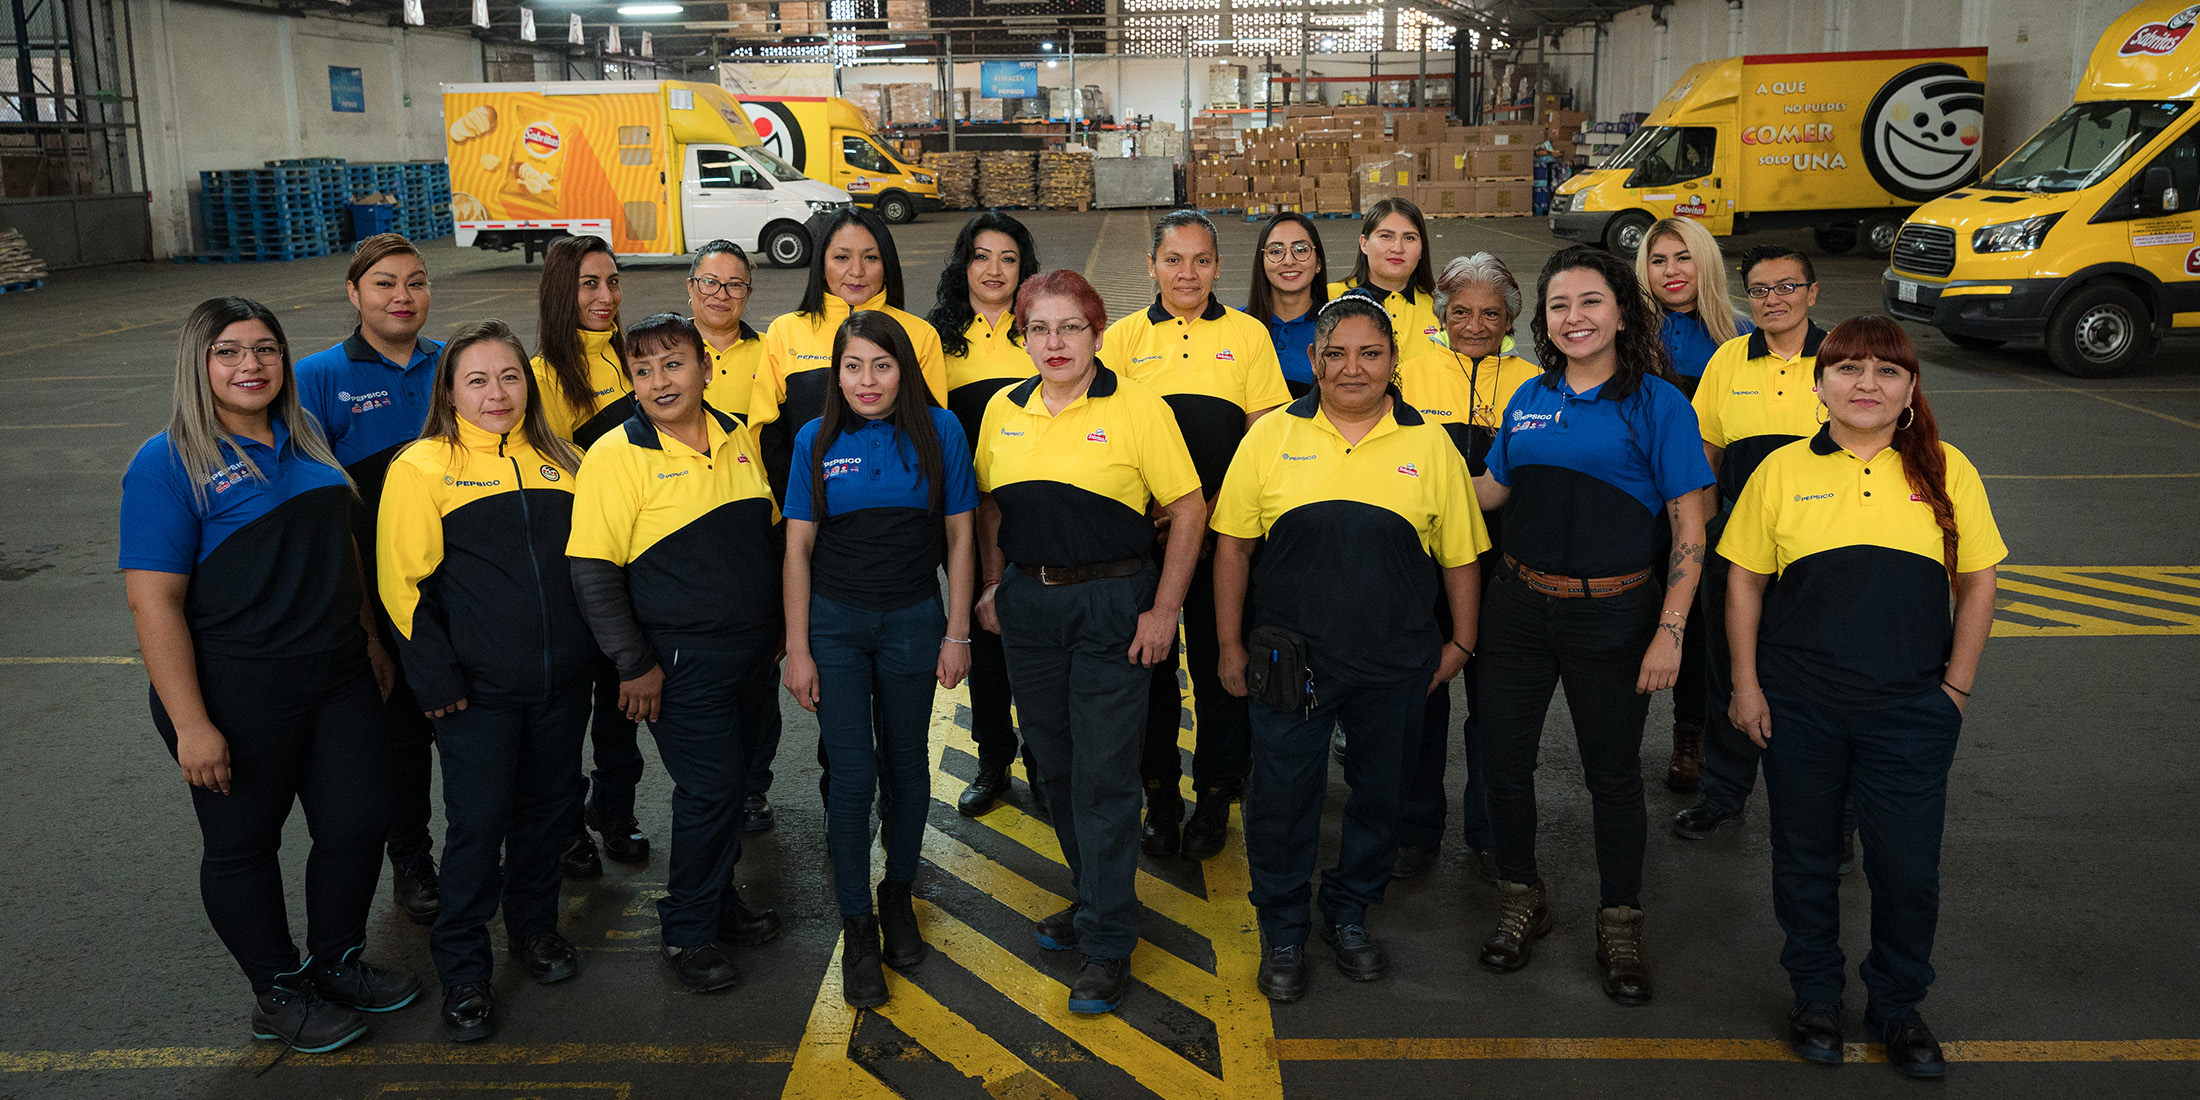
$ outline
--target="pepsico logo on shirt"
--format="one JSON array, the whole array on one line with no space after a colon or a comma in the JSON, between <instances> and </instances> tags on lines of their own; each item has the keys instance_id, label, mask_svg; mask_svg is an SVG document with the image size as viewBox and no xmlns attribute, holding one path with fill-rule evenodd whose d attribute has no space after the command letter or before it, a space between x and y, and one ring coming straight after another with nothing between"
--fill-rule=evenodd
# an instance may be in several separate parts
<instances>
[{"instance_id":1,"label":"pepsico logo on shirt","mask_svg":"<svg viewBox=\"0 0 2200 1100\"><path fill-rule=\"evenodd\" d=\"M1418 478L1420 475L1416 465L1412 463L1406 463L1397 467L1397 472L1410 477Z\"/></svg>"},{"instance_id":2,"label":"pepsico logo on shirt","mask_svg":"<svg viewBox=\"0 0 2200 1100\"><path fill-rule=\"evenodd\" d=\"M557 153L561 145L561 136L553 124L546 120L529 124L523 131L522 140L523 145L530 154L538 158L547 158Z\"/></svg>"},{"instance_id":3,"label":"pepsico logo on shirt","mask_svg":"<svg viewBox=\"0 0 2200 1100\"><path fill-rule=\"evenodd\" d=\"M855 474L860 471L861 457L846 457L830 459L824 464L823 475L826 479Z\"/></svg>"},{"instance_id":4,"label":"pepsico logo on shirt","mask_svg":"<svg viewBox=\"0 0 2200 1100\"><path fill-rule=\"evenodd\" d=\"M1108 441L1105 429L1097 429L1088 433L1085 441L1106 444Z\"/></svg>"},{"instance_id":5,"label":"pepsico logo on shirt","mask_svg":"<svg viewBox=\"0 0 2200 1100\"><path fill-rule=\"evenodd\" d=\"M216 495L220 494L249 478L247 462L239 461L213 473L207 480L207 484Z\"/></svg>"}]
</instances>

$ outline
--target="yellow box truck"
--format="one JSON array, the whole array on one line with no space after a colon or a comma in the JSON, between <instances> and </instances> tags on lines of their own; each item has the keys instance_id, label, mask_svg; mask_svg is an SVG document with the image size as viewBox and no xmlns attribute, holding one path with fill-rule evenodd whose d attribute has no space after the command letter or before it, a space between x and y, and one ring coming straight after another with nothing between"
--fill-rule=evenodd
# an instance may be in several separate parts
<instances>
[{"instance_id":1,"label":"yellow box truck","mask_svg":"<svg viewBox=\"0 0 2200 1100\"><path fill-rule=\"evenodd\" d=\"M2200 5L2187 0L2154 0L2134 6L2101 35L2069 108L1976 183L1919 208L1903 226L1882 282L1885 308L1897 317L1931 324L1962 346L1986 350L2012 340L2042 339L2050 359L2060 370L2083 377L2112 376L2149 360L2160 337L2200 331L2200 127L2195 126L2195 100L2200 97Z\"/></svg>"},{"instance_id":2,"label":"yellow box truck","mask_svg":"<svg viewBox=\"0 0 2200 1100\"><path fill-rule=\"evenodd\" d=\"M1562 238L1602 244L1630 256L1653 221L1675 215L1695 217L1719 236L1759 230L1812 228L1821 249L1838 254L1862 244L1885 255L1910 210L1975 178L1980 160L1987 57L1984 47L1746 56L1704 62L1689 69L1646 119L1641 130L1605 166L1568 180L1554 191L1549 227Z\"/></svg>"},{"instance_id":3,"label":"yellow box truck","mask_svg":"<svg viewBox=\"0 0 2200 1100\"><path fill-rule=\"evenodd\" d=\"M603 238L623 257L680 256L713 239L727 238L783 267L806 266L811 255L809 221L847 205L848 194L809 177L768 152L741 107L717 85L676 81L577 81L442 85L457 246L521 251L528 261L560 235L591 235Z\"/></svg>"},{"instance_id":4,"label":"yellow box truck","mask_svg":"<svg viewBox=\"0 0 2200 1100\"><path fill-rule=\"evenodd\" d=\"M817 179L847 192L855 203L872 206L883 220L894 224L910 222L921 212L942 209L936 178L894 155L888 142L873 133L865 116L851 101L836 97L742 97L738 100L751 119L765 149Z\"/></svg>"}]
</instances>

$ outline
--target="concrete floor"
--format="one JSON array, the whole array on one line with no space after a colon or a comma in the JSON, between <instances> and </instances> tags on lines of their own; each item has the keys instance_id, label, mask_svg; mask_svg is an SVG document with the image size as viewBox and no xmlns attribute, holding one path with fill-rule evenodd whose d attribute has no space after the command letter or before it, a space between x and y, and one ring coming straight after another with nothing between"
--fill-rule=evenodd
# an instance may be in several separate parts
<instances>
[{"instance_id":1,"label":"concrete floor","mask_svg":"<svg viewBox=\"0 0 2200 1100\"><path fill-rule=\"evenodd\" d=\"M670 783L652 761L640 816L661 854L570 891L566 930L586 954L581 978L550 989L501 972L502 1032L465 1048L444 1041L433 991L337 1056L285 1056L247 1037L248 989L206 925L196 891L197 838L183 788L152 732L115 556L119 476L137 443L165 426L176 325L202 297L242 293L275 306L300 352L326 347L350 331L340 257L262 266L143 265L64 273L36 293L0 296L0 380L14 396L0 415L0 608L0 736L6 746L10 869L0 893L0 1096L124 1097L913 1096L1253 1097L1394 1094L1865 1096L1904 1086L1859 1043L1837 1071L1794 1063L1781 1040L1788 993L1777 959L1761 798L1741 831L1695 845L1660 827L1686 800L1660 785L1662 726L1645 738L1652 822L1646 899L1658 1000L1636 1011L1606 1001L1593 971L1588 809L1562 711L1545 741L1542 854L1560 925L1525 972L1500 978L1473 965L1495 901L1452 850L1439 871L1396 887L1373 921L1397 964L1390 980L1355 986L1316 948L1311 996L1273 1010L1250 989L1254 949L1238 844L1207 865L1145 860L1146 937L1120 1017L1072 1022L1058 1007L1074 961L1037 950L1027 924L1068 888L1048 828L1010 804L976 823L953 814L951 797L974 767L953 694L940 699L936 796L921 888L934 953L877 1013L841 1009L809 716L788 704L775 831L752 840L740 877L790 921L782 941L742 955L746 982L724 997L683 996L653 954ZM2000 615L1952 779L1937 984L1925 1012L1951 1048L1950 1095L1991 1096L2200 1096L2200 1012L2184 994L2190 980L2196 705L2200 391L2186 343L2134 378L2082 383L2056 375L2036 348L1975 355L1916 329L1942 430L1983 469L2011 553ZM1146 213L1029 216L1046 265L1089 269L1119 312L1141 303ZM430 336L483 316L504 316L531 339L536 271L508 255L460 253L441 241L427 248L435 295ZM1436 255L1490 248L1528 281L1555 244L1535 220L1437 222ZM913 310L922 312L959 219L937 214L899 231ZM1820 264L1826 321L1877 308L1877 262L1829 257ZM381 902L370 923L370 958L430 975L424 933ZM626 316L684 306L679 269L628 270ZM1223 301L1242 302L1256 226L1225 221ZM751 310L759 327L798 298L801 272L762 271ZM1869 900L1861 876L1848 882L1849 945L1860 959ZM1330 254L1350 258L1357 221L1325 222ZM285 857L295 886L308 837L294 816Z\"/></svg>"}]
</instances>

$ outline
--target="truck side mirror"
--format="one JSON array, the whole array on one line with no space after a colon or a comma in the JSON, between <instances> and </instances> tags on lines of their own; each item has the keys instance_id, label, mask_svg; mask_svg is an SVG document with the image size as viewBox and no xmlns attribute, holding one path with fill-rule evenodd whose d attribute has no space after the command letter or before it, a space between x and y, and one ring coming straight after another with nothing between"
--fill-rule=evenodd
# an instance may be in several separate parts
<instances>
[{"instance_id":1,"label":"truck side mirror","mask_svg":"<svg viewBox=\"0 0 2200 1100\"><path fill-rule=\"evenodd\" d=\"M2143 173L2139 200L2142 216L2156 216L2177 212L2180 207L2180 198L2174 184L2171 171L2167 166L2157 165L2148 167Z\"/></svg>"}]
</instances>

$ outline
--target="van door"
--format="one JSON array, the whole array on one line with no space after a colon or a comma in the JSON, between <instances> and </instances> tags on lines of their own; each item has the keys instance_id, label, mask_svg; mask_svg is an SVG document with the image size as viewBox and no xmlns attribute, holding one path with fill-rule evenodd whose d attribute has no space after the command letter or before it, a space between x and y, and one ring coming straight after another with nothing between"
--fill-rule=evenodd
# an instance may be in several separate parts
<instances>
[{"instance_id":1,"label":"van door","mask_svg":"<svg viewBox=\"0 0 2200 1100\"><path fill-rule=\"evenodd\" d=\"M2152 273L2163 284L2171 328L2200 328L2200 240L2196 240L2196 226L2200 226L2200 128L2188 128L2144 166L2102 213L2120 210L2129 217L2126 223L2132 263ZM2173 207L2152 215L2143 209L2139 198L2147 176L2156 168L2167 169L2174 192Z\"/></svg>"},{"instance_id":2,"label":"van door","mask_svg":"<svg viewBox=\"0 0 2200 1100\"><path fill-rule=\"evenodd\" d=\"M690 145L681 184L686 251L691 251L714 239L724 238L753 249L773 207L775 185L761 171L728 147Z\"/></svg>"},{"instance_id":3,"label":"van door","mask_svg":"<svg viewBox=\"0 0 2200 1100\"><path fill-rule=\"evenodd\" d=\"M1715 236L1731 234L1735 213L1724 185L1730 170L1721 164L1718 129L1707 126L1669 127L1640 158L1626 184L1655 217L1686 216L1702 221Z\"/></svg>"},{"instance_id":4,"label":"van door","mask_svg":"<svg viewBox=\"0 0 2200 1100\"><path fill-rule=\"evenodd\" d=\"M835 185L848 192L857 202L867 202L876 194L886 189L898 172L891 161L866 136L843 131L837 134L838 152L835 163Z\"/></svg>"}]
</instances>

